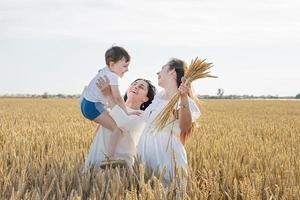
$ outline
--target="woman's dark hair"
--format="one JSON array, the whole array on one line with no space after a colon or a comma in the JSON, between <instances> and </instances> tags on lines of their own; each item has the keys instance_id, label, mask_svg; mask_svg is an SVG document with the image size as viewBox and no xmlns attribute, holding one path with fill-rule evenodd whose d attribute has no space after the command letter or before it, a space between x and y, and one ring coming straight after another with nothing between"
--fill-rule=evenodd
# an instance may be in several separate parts
<instances>
[{"instance_id":1,"label":"woman's dark hair","mask_svg":"<svg viewBox=\"0 0 300 200\"><path fill-rule=\"evenodd\" d=\"M167 64L169 65L169 69L171 70L175 69L177 75L176 79L177 85L178 88L182 82L182 80L181 80L184 75L187 68L187 64L183 61L179 59L175 58L172 58Z\"/></svg>"},{"instance_id":2,"label":"woman's dark hair","mask_svg":"<svg viewBox=\"0 0 300 200\"><path fill-rule=\"evenodd\" d=\"M177 85L178 88L182 82L182 77L184 77L185 73L186 72L188 68L186 63L179 59L173 58L168 62L169 68L169 70L171 70L175 69L177 75L176 79ZM180 140L183 145L184 145L186 141L192 134L196 126L194 121L193 123L192 121L192 126L190 127L188 131L180 133ZM196 101L197 101L194 97L191 90L190 91L188 96Z\"/></svg>"},{"instance_id":3,"label":"woman's dark hair","mask_svg":"<svg viewBox=\"0 0 300 200\"><path fill-rule=\"evenodd\" d=\"M109 66L109 63L112 62L116 62L120 60L124 57L126 61L126 62L130 61L130 56L126 50L122 47L117 46L113 46L107 50L105 54L105 57L106 65Z\"/></svg>"},{"instance_id":4,"label":"woman's dark hair","mask_svg":"<svg viewBox=\"0 0 300 200\"><path fill-rule=\"evenodd\" d=\"M147 92L148 101L143 103L144 104L141 104L140 108L141 110L145 110L152 102L152 100L153 100L156 93L156 87L151 83L152 82L146 79L139 78L137 79L136 80L131 83L133 83L137 81L141 80L146 82L148 86L148 94ZM125 93L124 98L125 103L126 101L128 97L127 98L127 93Z\"/></svg>"}]
</instances>

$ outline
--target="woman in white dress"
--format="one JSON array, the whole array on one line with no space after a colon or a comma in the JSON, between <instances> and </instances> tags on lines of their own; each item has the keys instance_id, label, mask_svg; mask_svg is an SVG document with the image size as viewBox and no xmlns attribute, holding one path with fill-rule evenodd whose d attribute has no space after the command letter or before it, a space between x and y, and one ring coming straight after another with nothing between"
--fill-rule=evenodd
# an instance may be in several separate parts
<instances>
[{"instance_id":1,"label":"woman in white dress","mask_svg":"<svg viewBox=\"0 0 300 200\"><path fill-rule=\"evenodd\" d=\"M165 178L164 182L169 183L174 176L175 166L182 169L186 173L187 163L187 157L184 145L185 140L190 134L193 126L200 115L200 112L197 105L190 95L190 85L182 84L181 80L184 75L184 71L186 68L186 64L182 61L178 59L171 59L167 64L162 67L161 71L157 73L158 77L158 85L162 87L164 90L156 95L151 105L145 110L144 115L146 125L138 143L138 155L141 160L146 166L158 171L162 173L164 166L166 170L164 177ZM170 123L161 131L156 130L153 122L160 112L164 110L170 100L179 90L180 92L180 100L177 108L175 111L176 119L174 122Z\"/></svg>"},{"instance_id":2,"label":"woman in white dress","mask_svg":"<svg viewBox=\"0 0 300 200\"><path fill-rule=\"evenodd\" d=\"M101 79L98 83L98 87L102 89L103 92L105 92L109 99L110 105L112 108L110 114L116 122L119 127L123 130L124 134L118 142L117 146L113 159L125 160L128 165L132 166L134 162L134 157L136 156L138 140L145 124L141 114L140 116L134 115L127 116L122 109L113 102L112 98L110 98L111 92L107 90L107 80ZM126 107L129 111L138 110L144 111L152 101L156 91L155 87L151 83L150 81L143 79L137 79L128 88L124 97ZM84 165L84 173L93 165L98 168L103 160L107 159L107 153L110 147L106 145L111 143L107 142L110 140L112 135L110 131L103 127L99 126L96 132L95 137L90 147L90 149Z\"/></svg>"}]
</instances>

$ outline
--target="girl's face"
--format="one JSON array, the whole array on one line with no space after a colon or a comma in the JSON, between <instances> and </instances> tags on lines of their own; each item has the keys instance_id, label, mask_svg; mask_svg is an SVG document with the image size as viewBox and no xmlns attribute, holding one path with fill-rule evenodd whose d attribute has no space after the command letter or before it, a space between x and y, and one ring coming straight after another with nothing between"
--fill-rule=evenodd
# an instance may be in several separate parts
<instances>
[{"instance_id":1,"label":"girl's face","mask_svg":"<svg viewBox=\"0 0 300 200\"><path fill-rule=\"evenodd\" d=\"M140 101L141 103L141 104L149 100L148 99L147 95L148 93L148 83L146 81L142 80L137 80L131 84L127 90L127 95L128 99L132 99L133 97L136 101Z\"/></svg>"},{"instance_id":2,"label":"girl's face","mask_svg":"<svg viewBox=\"0 0 300 200\"><path fill-rule=\"evenodd\" d=\"M122 76L128 71L129 61L127 63L126 60L124 57L122 59L116 62L111 62L110 65L110 69L120 77L124 77Z\"/></svg>"},{"instance_id":3,"label":"girl's face","mask_svg":"<svg viewBox=\"0 0 300 200\"><path fill-rule=\"evenodd\" d=\"M174 70L170 70L169 67L168 63L164 65L158 73L157 71L158 79L158 85L162 87L167 84L169 80L174 78Z\"/></svg>"}]
</instances>

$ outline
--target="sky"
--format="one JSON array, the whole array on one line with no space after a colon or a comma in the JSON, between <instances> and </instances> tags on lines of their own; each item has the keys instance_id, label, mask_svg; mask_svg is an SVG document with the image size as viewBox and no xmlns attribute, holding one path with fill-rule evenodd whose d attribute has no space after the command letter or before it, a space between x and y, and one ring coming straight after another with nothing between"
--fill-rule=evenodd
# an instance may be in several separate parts
<instances>
[{"instance_id":1,"label":"sky","mask_svg":"<svg viewBox=\"0 0 300 200\"><path fill-rule=\"evenodd\" d=\"M42 94L46 91L50 94L80 94L82 90L96 74L99 69L105 66L104 55L106 50L113 45L123 46L128 51L132 58L129 68L129 72L120 80L120 88L123 93L129 84L138 77L150 79L157 87L157 77L156 72L172 57L183 59L188 63L194 58L199 57L215 64L210 73L219 77L215 79L202 79L194 82L193 87L196 94L209 95L216 95L218 88L224 88L225 95L234 94L294 96L300 92L300 1L296 0L197 0L154 0L150 1L138 0L117 1L113 0L0 0L0 95L9 94Z\"/></svg>"}]
</instances>

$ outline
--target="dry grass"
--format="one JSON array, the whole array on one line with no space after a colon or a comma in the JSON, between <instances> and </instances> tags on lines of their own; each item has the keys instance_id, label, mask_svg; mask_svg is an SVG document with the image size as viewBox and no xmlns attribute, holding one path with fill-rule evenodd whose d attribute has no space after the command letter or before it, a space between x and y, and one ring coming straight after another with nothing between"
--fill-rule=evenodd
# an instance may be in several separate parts
<instances>
[{"instance_id":1,"label":"dry grass","mask_svg":"<svg viewBox=\"0 0 300 200\"><path fill-rule=\"evenodd\" d=\"M78 100L28 99L0 99L0 199L134 199L161 199L184 198L183 189L176 184L171 184L171 188L164 188L158 177L152 176L139 165L135 170L136 176L131 175L124 169L108 170L102 173L96 173L92 170L89 174L82 176L81 169L94 133L95 125L82 117L79 112ZM199 129L188 142L186 147L191 170L188 178L187 199L299 199L300 193L300 101L262 101L216 100L216 101L202 101L202 115Z\"/></svg>"}]
</instances>

